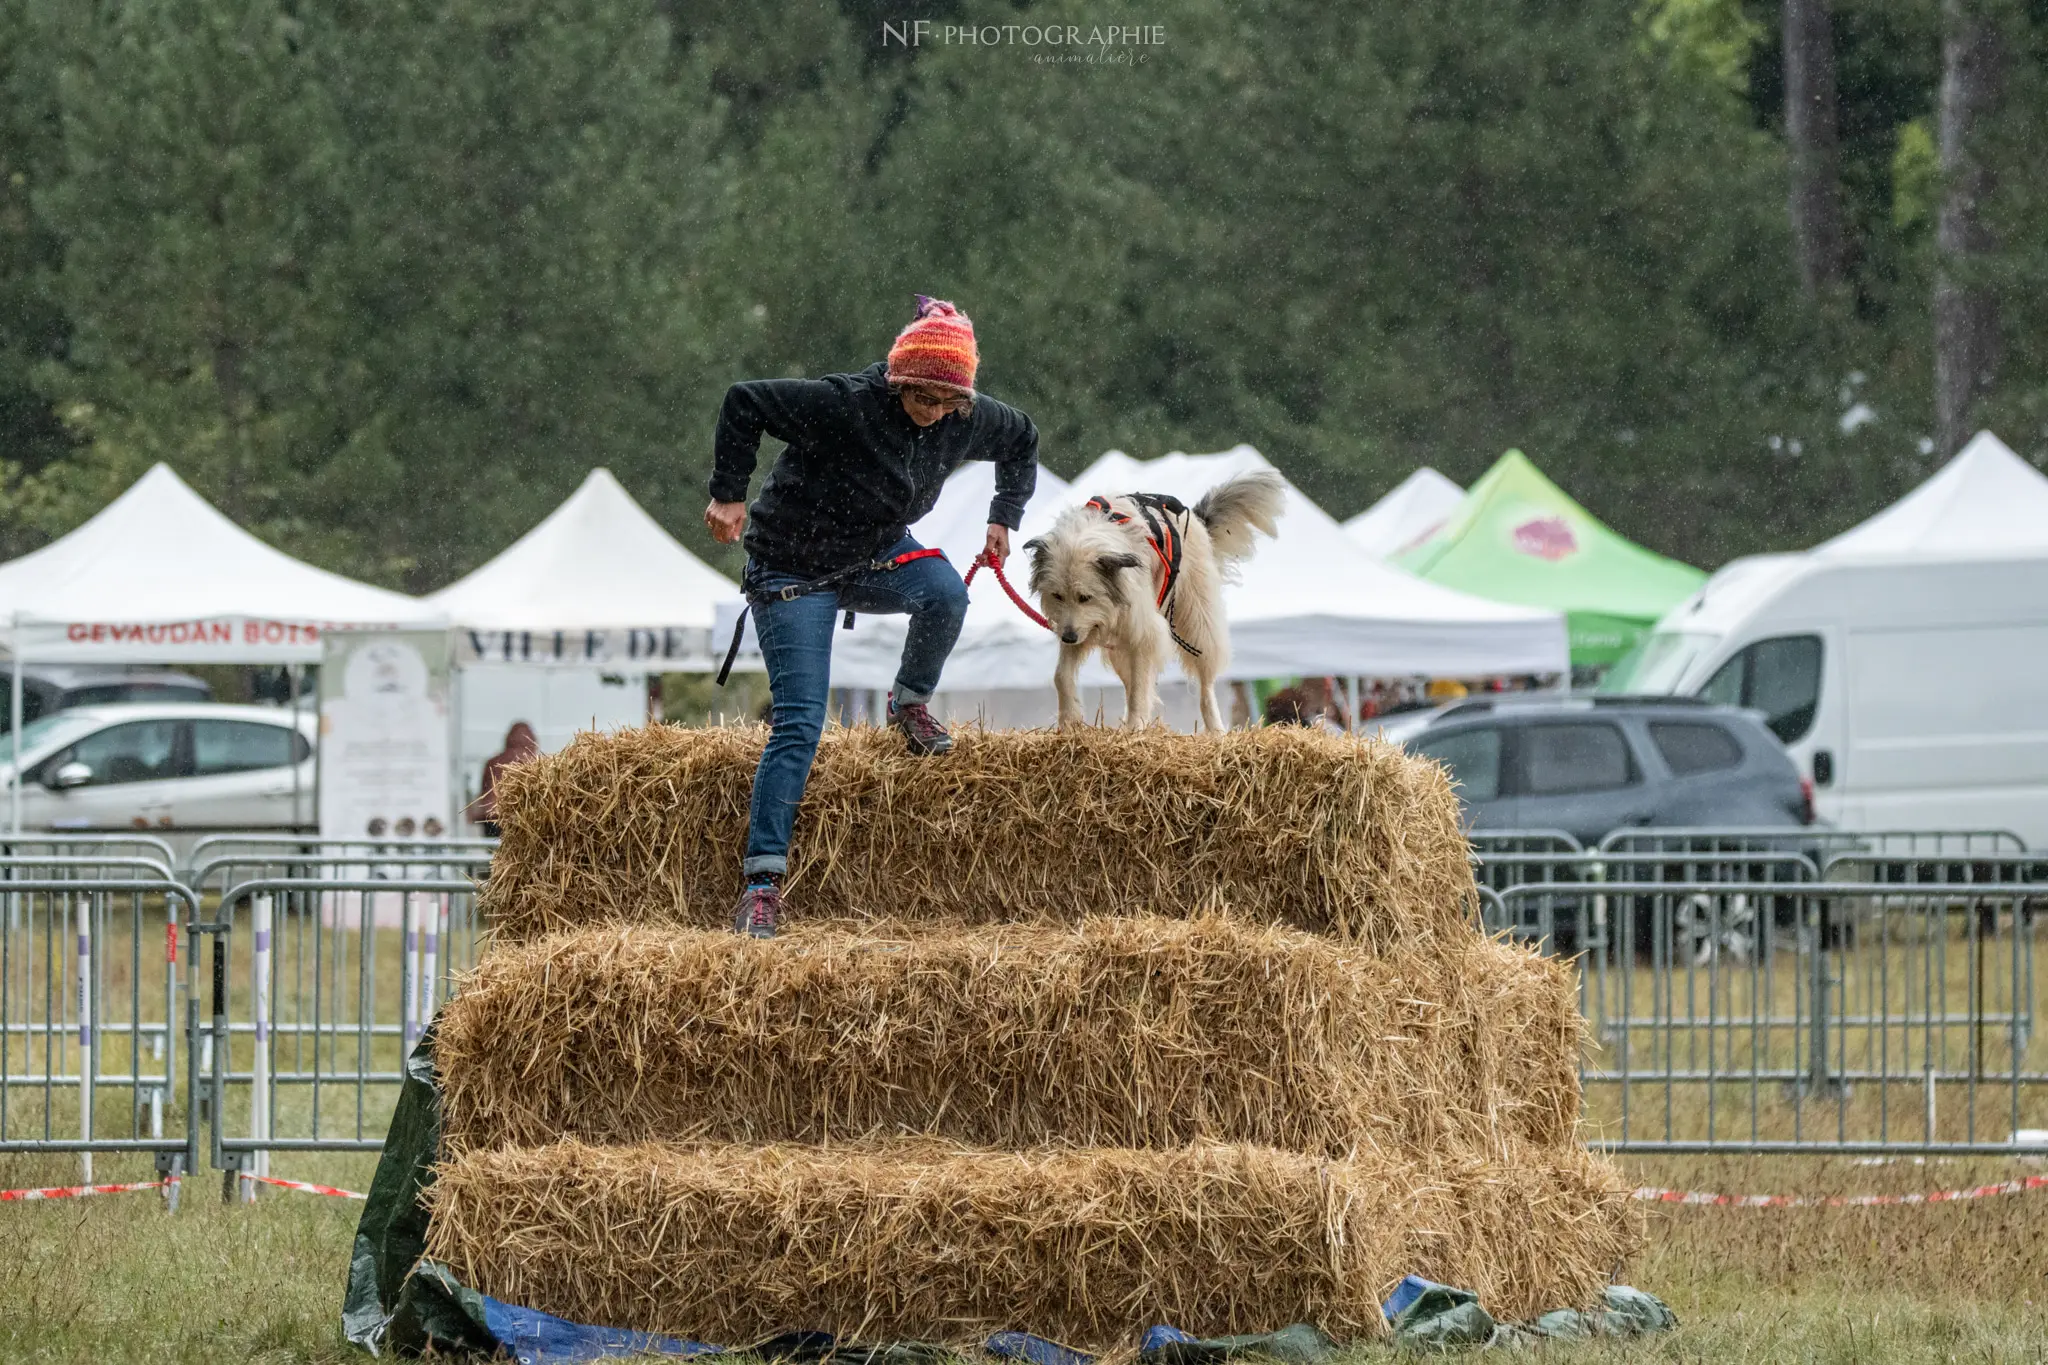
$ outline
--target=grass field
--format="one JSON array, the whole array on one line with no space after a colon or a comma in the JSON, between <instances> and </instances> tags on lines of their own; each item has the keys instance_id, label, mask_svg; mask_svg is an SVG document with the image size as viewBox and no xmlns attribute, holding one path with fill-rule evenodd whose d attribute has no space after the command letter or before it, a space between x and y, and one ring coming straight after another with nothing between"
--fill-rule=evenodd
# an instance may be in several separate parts
<instances>
[{"instance_id":1,"label":"grass field","mask_svg":"<svg viewBox=\"0 0 2048 1365\"><path fill-rule=\"evenodd\" d=\"M1876 1362L2026 1362L2048 1360L2048 1191L1945 1206L1834 1210L1653 1208L1651 1248L1627 1278L1671 1303L1683 1325L1668 1337L1631 1345L1555 1347L1554 1354L1576 1360ZM242 1362L281 1365L363 1359L339 1338L337 1309L358 1203L279 1192L252 1206L224 1206L213 1179L191 1181L178 1214L167 1216L151 1193L0 1207L0 1360L37 1365L225 1365ZM1968 1161L1874 1165L1784 1158L1634 1161L1626 1169L1639 1182L1692 1188L1833 1193L1948 1188L2042 1170L2012 1162ZM371 1171L368 1157L279 1158L280 1173L363 1188ZM0 1185L58 1183L74 1177L68 1159L0 1159ZM101 1179L147 1178L117 1158L102 1158Z\"/></svg>"}]
</instances>

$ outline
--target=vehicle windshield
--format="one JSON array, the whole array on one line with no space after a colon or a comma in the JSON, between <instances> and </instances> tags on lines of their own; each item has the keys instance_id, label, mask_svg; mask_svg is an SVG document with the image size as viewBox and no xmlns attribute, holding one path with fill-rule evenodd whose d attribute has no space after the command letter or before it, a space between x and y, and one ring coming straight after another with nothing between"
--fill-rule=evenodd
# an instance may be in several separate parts
<instances>
[{"instance_id":1,"label":"vehicle windshield","mask_svg":"<svg viewBox=\"0 0 2048 1365\"><path fill-rule=\"evenodd\" d=\"M75 712L59 712L30 722L19 732L18 738L22 754L33 755L46 748L57 747L96 728L102 720ZM16 735L11 733L0 737L0 762L12 763L15 753Z\"/></svg>"},{"instance_id":2,"label":"vehicle windshield","mask_svg":"<svg viewBox=\"0 0 2048 1365\"><path fill-rule=\"evenodd\" d=\"M1361 723L1361 731L1391 743L1403 745L1427 728L1437 715L1437 707L1399 713L1390 717L1376 718Z\"/></svg>"},{"instance_id":3,"label":"vehicle windshield","mask_svg":"<svg viewBox=\"0 0 2048 1365\"><path fill-rule=\"evenodd\" d=\"M1708 633L1656 632L1647 636L1603 677L1595 691L1606 694L1671 695L1690 667L1713 646L1718 637Z\"/></svg>"}]
</instances>

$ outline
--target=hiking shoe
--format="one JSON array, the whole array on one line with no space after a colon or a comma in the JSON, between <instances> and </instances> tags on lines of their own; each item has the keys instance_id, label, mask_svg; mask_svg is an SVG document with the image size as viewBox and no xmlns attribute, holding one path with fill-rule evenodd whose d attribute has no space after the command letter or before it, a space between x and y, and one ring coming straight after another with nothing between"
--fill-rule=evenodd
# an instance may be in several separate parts
<instances>
[{"instance_id":1,"label":"hiking shoe","mask_svg":"<svg viewBox=\"0 0 2048 1365\"><path fill-rule=\"evenodd\" d=\"M890 724L903 733L911 753L922 755L944 754L954 746L947 729L933 717L925 703L904 703L899 705L892 701L889 710Z\"/></svg>"},{"instance_id":2,"label":"hiking shoe","mask_svg":"<svg viewBox=\"0 0 2048 1365\"><path fill-rule=\"evenodd\" d=\"M782 891L778 882L747 885L738 901L734 915L734 931L740 935L760 939L769 939L775 936L782 903Z\"/></svg>"}]
</instances>

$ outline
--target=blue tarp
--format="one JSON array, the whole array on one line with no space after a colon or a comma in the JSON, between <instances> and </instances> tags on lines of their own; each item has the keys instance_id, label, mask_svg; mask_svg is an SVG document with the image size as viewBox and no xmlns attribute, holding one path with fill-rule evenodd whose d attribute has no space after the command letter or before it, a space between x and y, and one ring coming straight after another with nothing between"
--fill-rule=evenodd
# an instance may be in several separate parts
<instances>
[{"instance_id":1,"label":"blue tarp","mask_svg":"<svg viewBox=\"0 0 2048 1365\"><path fill-rule=\"evenodd\" d=\"M1028 1333L1011 1331L994 1334L985 1345L986 1352L995 1358L1022 1361L1027 1365L1091 1365L1093 1356Z\"/></svg>"},{"instance_id":2,"label":"blue tarp","mask_svg":"<svg viewBox=\"0 0 2048 1365\"><path fill-rule=\"evenodd\" d=\"M1669 1330L1678 1325L1675 1315L1656 1297L1624 1285L1605 1287L1601 1307L1588 1313L1575 1309L1554 1310L1526 1323L1500 1324L1480 1305L1476 1293L1411 1275L1403 1279L1382 1307L1398 1346L1416 1350L1526 1346L1548 1341L1572 1341L1600 1337L1622 1339Z\"/></svg>"},{"instance_id":3,"label":"blue tarp","mask_svg":"<svg viewBox=\"0 0 2048 1365\"><path fill-rule=\"evenodd\" d=\"M828 1333L798 1333L745 1347L735 1348L623 1329L588 1326L477 1294L483 1329L521 1365L560 1365L646 1355L680 1358L732 1355L760 1360L815 1360L830 1355L874 1358L903 1348L840 1347ZM1302 1324L1278 1333L1257 1337L1202 1339L1168 1325L1151 1327L1143 1337L1138 1359L1159 1365L1224 1359L1241 1354L1256 1354L1307 1365L1332 1353L1336 1345L1314 1328ZM987 1355L1031 1365L1093 1365L1095 1356L1028 1333L1003 1331L989 1338L983 1347Z\"/></svg>"},{"instance_id":4,"label":"blue tarp","mask_svg":"<svg viewBox=\"0 0 2048 1365\"><path fill-rule=\"evenodd\" d=\"M561 1365L643 1355L698 1359L723 1355L772 1361L848 1359L873 1361L890 1356L920 1356L934 1348L840 1346L829 1333L794 1333L744 1347L735 1348L624 1329L584 1325L472 1292L465 1296L468 1315L521 1365ZM1311 1326L1299 1324L1276 1334L1204 1340L1166 1324L1150 1328L1143 1336L1138 1359L1156 1365L1179 1365L1255 1354L1301 1365L1321 1360L1335 1351L1335 1343ZM983 1348L989 1356L1033 1365L1092 1365L1095 1356L1025 1332L1002 1332L990 1337Z\"/></svg>"},{"instance_id":5,"label":"blue tarp","mask_svg":"<svg viewBox=\"0 0 2048 1365\"><path fill-rule=\"evenodd\" d=\"M720 1353L721 1348L700 1342L622 1329L596 1327L576 1323L533 1309L507 1304L488 1296L482 1296L485 1329L522 1365L549 1365L553 1362L592 1362L613 1357L649 1354L679 1358Z\"/></svg>"},{"instance_id":6,"label":"blue tarp","mask_svg":"<svg viewBox=\"0 0 2048 1365\"><path fill-rule=\"evenodd\" d=\"M829 1358L850 1365L923 1365L947 1352L917 1343L881 1346L842 1345L826 1332L795 1333L736 1348L622 1329L587 1326L455 1287L445 1268L426 1263L429 1275L445 1279L468 1318L522 1365L559 1365L645 1355L698 1359L700 1365L721 1354L768 1361L821 1362ZM1402 1280L1382 1307L1399 1345L1423 1349L1490 1346L1545 1339L1583 1339L1590 1336L1627 1336L1674 1327L1675 1319L1655 1297L1622 1286L1608 1288L1604 1310L1590 1315L1564 1309L1522 1326L1497 1325L1471 1292L1410 1275ZM1204 1339L1164 1324L1143 1333L1137 1357L1145 1365L1215 1365L1242 1356L1256 1356L1293 1365L1318 1365L1338 1352L1338 1344L1311 1324L1297 1324L1272 1334ZM1025 1332L1001 1332L987 1339L986 1355L1027 1365L1093 1365L1093 1355Z\"/></svg>"},{"instance_id":7,"label":"blue tarp","mask_svg":"<svg viewBox=\"0 0 2048 1365\"><path fill-rule=\"evenodd\" d=\"M1390 1323L1394 1321L1418 1299L1426 1289L1434 1287L1433 1282L1412 1274L1403 1278L1382 1307L1383 1315Z\"/></svg>"}]
</instances>

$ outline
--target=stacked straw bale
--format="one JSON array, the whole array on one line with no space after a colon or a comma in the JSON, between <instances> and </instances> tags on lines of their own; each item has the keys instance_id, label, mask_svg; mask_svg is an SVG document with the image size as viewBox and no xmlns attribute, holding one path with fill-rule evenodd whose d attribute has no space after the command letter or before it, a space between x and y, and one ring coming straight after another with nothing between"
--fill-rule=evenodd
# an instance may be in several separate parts
<instances>
[{"instance_id":1,"label":"stacked straw bale","mask_svg":"<svg viewBox=\"0 0 2048 1365\"><path fill-rule=\"evenodd\" d=\"M1440 767L1407 759L1395 747L1282 726L1215 737L1106 730L963 732L942 762L908 756L894 732L861 728L826 736L798 813L789 889L796 914L831 919L894 916L946 924L1074 918L1143 908L1181 915L1221 905L1254 922L1278 921L1387 949L1463 932L1476 896L1455 801ZM753 774L767 730L654 728L581 737L558 756L505 770L495 791L504 834L484 893L483 908L501 935L522 938L609 921L723 928L736 892Z\"/></svg>"},{"instance_id":2,"label":"stacked straw bale","mask_svg":"<svg viewBox=\"0 0 2048 1365\"><path fill-rule=\"evenodd\" d=\"M908 759L889 733L828 736L800 814L792 900L803 916L768 943L726 932L760 731L652 729L579 742L500 778L504 841L485 892L498 942L438 1021L445 1157L433 1189L430 1252L483 1291L571 1317L736 1343L798 1328L965 1343L1007 1327L1111 1349L1158 1320L1203 1333L1257 1332L1308 1319L1343 1337L1384 1331L1375 1303L1406 1272L1473 1287L1503 1316L1589 1302L1640 1241L1639 1221L1616 1174L1578 1145L1580 1019L1567 969L1472 929L1473 881L1442 771L1389 748L1290 728L1205 737L1101 731L966 734L944 760Z\"/></svg>"},{"instance_id":3,"label":"stacked straw bale","mask_svg":"<svg viewBox=\"0 0 2048 1365\"><path fill-rule=\"evenodd\" d=\"M433 1190L429 1255L448 1262L466 1282L579 1319L651 1330L688 1329L712 1341L754 1341L799 1323L857 1339L915 1338L971 1341L1019 1323L1068 1343L1115 1343L1139 1324L1168 1321L1205 1335L1312 1320L1343 1338L1378 1333L1380 1293L1409 1271L1476 1288L1494 1311L1520 1317L1551 1308L1560 1282L1592 1293L1630 1248L1625 1193L1581 1151L1510 1150L1503 1159L1366 1157L1341 1164L1259 1146L1201 1144L1164 1149L1066 1147L1025 1152L961 1149L920 1142L855 1146L595 1146L573 1142L471 1153L443 1166Z\"/></svg>"},{"instance_id":4,"label":"stacked straw bale","mask_svg":"<svg viewBox=\"0 0 2048 1365\"><path fill-rule=\"evenodd\" d=\"M1587 1030L1578 1003L1572 969L1564 963L1506 943L1474 937L1455 958L1459 965L1442 998L1456 1015L1453 1031L1467 1049L1470 1068L1467 1096L1483 1098L1482 1119L1494 1131L1503 1131L1545 1147L1575 1144L1581 1097L1577 1065L1587 1043ZM1444 1062L1445 1070L1461 1075L1454 1063Z\"/></svg>"},{"instance_id":5,"label":"stacked straw bale","mask_svg":"<svg viewBox=\"0 0 2048 1365\"><path fill-rule=\"evenodd\" d=\"M799 926L776 942L747 941L727 932L610 928L551 936L490 954L440 1019L445 1140L460 1150L542 1144L567 1135L608 1144L653 1141L816 1143L909 1133L1004 1149L1056 1143L1141 1147L1237 1141L1335 1157L1381 1148L1433 1149L1505 1135L1553 1143L1567 1135L1575 1104L1579 1014L1553 963L1475 938L1434 952L1376 956L1334 941L1209 913L1187 921L1151 916L1088 919L1075 928L1032 925L913 930L869 924Z\"/></svg>"}]
</instances>

